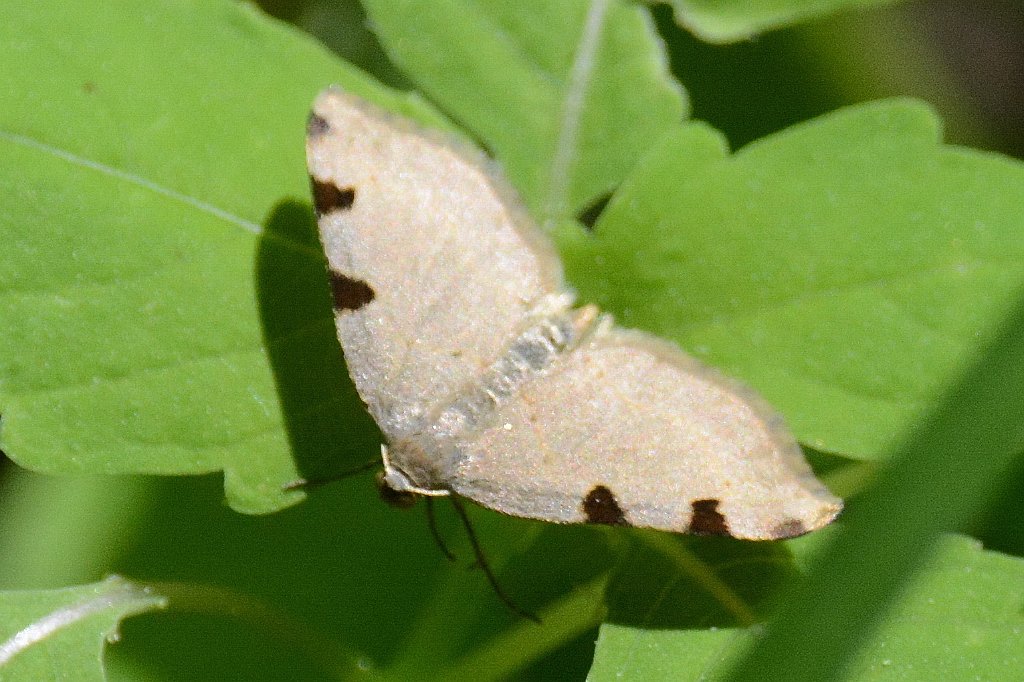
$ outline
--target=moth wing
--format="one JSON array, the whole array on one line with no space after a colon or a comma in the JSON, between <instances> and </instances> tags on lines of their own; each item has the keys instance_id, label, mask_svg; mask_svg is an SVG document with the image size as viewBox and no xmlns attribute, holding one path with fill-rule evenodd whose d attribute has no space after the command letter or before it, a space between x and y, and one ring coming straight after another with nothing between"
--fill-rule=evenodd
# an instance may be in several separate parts
<instances>
[{"instance_id":1,"label":"moth wing","mask_svg":"<svg viewBox=\"0 0 1024 682\"><path fill-rule=\"evenodd\" d=\"M432 409L478 377L535 309L569 303L562 289L561 264L553 249L521 211L518 201L481 155L336 89L328 89L316 99L308 128L307 155L321 239L329 262L338 336L355 386L389 441L415 432Z\"/></svg>"},{"instance_id":2,"label":"moth wing","mask_svg":"<svg viewBox=\"0 0 1024 682\"><path fill-rule=\"evenodd\" d=\"M826 525L838 514L843 504L816 479L778 415L753 392L696 361L671 344L641 332L606 327L524 386L520 394L499 409L494 421L468 438L453 476L452 491L507 514L558 522L596 522L753 539L777 539L799 535Z\"/></svg>"}]
</instances>

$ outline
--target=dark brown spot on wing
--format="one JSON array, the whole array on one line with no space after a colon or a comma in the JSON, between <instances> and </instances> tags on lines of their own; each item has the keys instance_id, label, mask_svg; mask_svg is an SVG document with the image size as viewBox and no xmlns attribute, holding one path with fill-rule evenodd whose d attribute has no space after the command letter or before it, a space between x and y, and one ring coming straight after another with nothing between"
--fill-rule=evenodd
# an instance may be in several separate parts
<instances>
[{"instance_id":1,"label":"dark brown spot on wing","mask_svg":"<svg viewBox=\"0 0 1024 682\"><path fill-rule=\"evenodd\" d=\"M319 137L329 132L330 126L327 120L315 113L311 113L307 122L307 133L308 137L313 138Z\"/></svg>"},{"instance_id":2,"label":"dark brown spot on wing","mask_svg":"<svg viewBox=\"0 0 1024 682\"><path fill-rule=\"evenodd\" d=\"M691 533L699 535L712 535L727 536L731 535L724 516L716 510L720 503L719 499L702 499L691 502L692 514L688 530Z\"/></svg>"},{"instance_id":3,"label":"dark brown spot on wing","mask_svg":"<svg viewBox=\"0 0 1024 682\"><path fill-rule=\"evenodd\" d=\"M342 211L351 208L354 202L355 191L352 187L340 188L328 181L321 181L311 178L314 203L314 208L318 217L323 216L335 211Z\"/></svg>"},{"instance_id":4,"label":"dark brown spot on wing","mask_svg":"<svg viewBox=\"0 0 1024 682\"><path fill-rule=\"evenodd\" d=\"M589 523L612 525L629 525L611 490L604 485L596 485L583 500L582 507Z\"/></svg>"},{"instance_id":5,"label":"dark brown spot on wing","mask_svg":"<svg viewBox=\"0 0 1024 682\"><path fill-rule=\"evenodd\" d=\"M772 532L772 538L777 539L782 539L796 537L808 533L808 529L803 522L797 519L789 519L775 526Z\"/></svg>"},{"instance_id":6,"label":"dark brown spot on wing","mask_svg":"<svg viewBox=\"0 0 1024 682\"><path fill-rule=\"evenodd\" d=\"M333 299L333 306L336 311L341 310L355 311L374 300L375 292L367 283L361 280L353 279L335 271L330 271L330 282Z\"/></svg>"}]
</instances>

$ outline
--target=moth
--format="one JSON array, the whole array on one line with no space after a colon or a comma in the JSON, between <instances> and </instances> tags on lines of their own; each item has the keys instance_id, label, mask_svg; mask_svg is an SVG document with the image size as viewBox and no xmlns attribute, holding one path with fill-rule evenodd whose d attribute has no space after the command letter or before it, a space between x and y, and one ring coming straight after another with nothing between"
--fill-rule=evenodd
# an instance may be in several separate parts
<instances>
[{"instance_id":1,"label":"moth","mask_svg":"<svg viewBox=\"0 0 1024 682\"><path fill-rule=\"evenodd\" d=\"M750 389L693 359L672 343L640 331L622 328L591 304L575 308L552 243L531 220L510 187L482 154L333 87L317 97L308 123L307 156L320 235L328 263L337 333L355 386L384 435L382 484L392 495L464 498L510 515L558 523L598 523L755 540L773 540L797 536L829 524L843 505L816 479L778 414Z\"/></svg>"}]
</instances>

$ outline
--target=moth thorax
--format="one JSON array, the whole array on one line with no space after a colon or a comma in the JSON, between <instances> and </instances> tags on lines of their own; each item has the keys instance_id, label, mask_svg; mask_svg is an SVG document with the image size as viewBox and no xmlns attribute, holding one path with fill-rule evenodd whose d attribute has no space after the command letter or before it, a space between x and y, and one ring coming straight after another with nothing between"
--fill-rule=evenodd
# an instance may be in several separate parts
<instances>
[{"instance_id":1,"label":"moth thorax","mask_svg":"<svg viewBox=\"0 0 1024 682\"><path fill-rule=\"evenodd\" d=\"M444 443L489 425L496 411L515 397L524 385L538 375L548 370L558 357L575 347L597 318L597 309L590 305L578 310L562 310L532 320L509 344L502 353L473 384L467 385L455 399L440 410L430 423L429 436L439 444L438 450L443 451L450 449ZM444 458L444 451L434 453Z\"/></svg>"}]
</instances>

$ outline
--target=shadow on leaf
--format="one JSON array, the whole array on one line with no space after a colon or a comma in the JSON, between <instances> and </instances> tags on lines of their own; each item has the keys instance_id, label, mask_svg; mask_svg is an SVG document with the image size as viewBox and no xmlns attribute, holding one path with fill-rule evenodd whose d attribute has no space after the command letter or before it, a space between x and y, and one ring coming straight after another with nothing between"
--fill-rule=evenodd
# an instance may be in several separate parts
<instances>
[{"instance_id":1,"label":"shadow on leaf","mask_svg":"<svg viewBox=\"0 0 1024 682\"><path fill-rule=\"evenodd\" d=\"M379 431L363 407L349 376L335 332L325 261L321 254L312 212L308 204L283 200L276 206L267 222L257 251L256 286L264 342L274 377L293 457L301 476L310 480L330 479L378 457Z\"/></svg>"}]
</instances>

